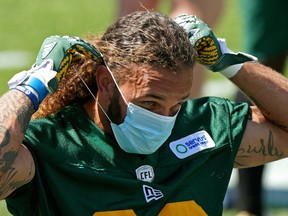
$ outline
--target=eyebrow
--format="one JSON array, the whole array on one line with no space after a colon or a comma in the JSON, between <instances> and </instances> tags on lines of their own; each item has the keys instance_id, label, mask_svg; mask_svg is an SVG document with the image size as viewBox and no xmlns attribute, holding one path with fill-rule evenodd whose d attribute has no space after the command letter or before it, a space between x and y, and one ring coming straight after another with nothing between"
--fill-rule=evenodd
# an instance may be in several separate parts
<instances>
[{"instance_id":1,"label":"eyebrow","mask_svg":"<svg viewBox=\"0 0 288 216\"><path fill-rule=\"evenodd\" d=\"M164 96L153 94L150 93L143 96L144 97L151 97L157 99L163 100L166 98ZM187 95L181 98L180 100L185 100L189 98L190 94L187 94Z\"/></svg>"}]
</instances>

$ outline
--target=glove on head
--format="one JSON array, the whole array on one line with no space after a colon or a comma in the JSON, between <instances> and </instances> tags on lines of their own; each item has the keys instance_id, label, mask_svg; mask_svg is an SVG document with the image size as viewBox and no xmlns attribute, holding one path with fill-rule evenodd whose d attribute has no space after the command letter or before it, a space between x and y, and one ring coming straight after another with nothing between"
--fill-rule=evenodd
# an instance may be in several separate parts
<instances>
[{"instance_id":1,"label":"glove on head","mask_svg":"<svg viewBox=\"0 0 288 216\"><path fill-rule=\"evenodd\" d=\"M36 62L32 68L27 71L23 71L13 76L8 82L9 89L16 89L22 92L28 96L31 100L34 106L35 111L38 109L39 105L49 93L53 93L58 87L58 83L66 73L72 61L78 59L80 54L84 55L91 59L99 64L104 64L103 58L101 53L97 49L87 42L77 37L63 36L52 36L45 39L41 47L37 57Z\"/></svg>"},{"instance_id":2,"label":"glove on head","mask_svg":"<svg viewBox=\"0 0 288 216\"><path fill-rule=\"evenodd\" d=\"M222 71L230 66L243 63L249 61L257 61L257 58L248 54L242 53L235 53L230 50L226 47L226 43L224 39L219 39L215 36L213 32L201 19L194 15L190 15L182 14L175 18L175 22L185 29L189 36L189 40L194 47L198 54L197 59L198 62L214 72Z\"/></svg>"},{"instance_id":3,"label":"glove on head","mask_svg":"<svg viewBox=\"0 0 288 216\"><path fill-rule=\"evenodd\" d=\"M52 79L48 84L49 88L54 92L58 87L58 83L66 73L72 61L78 58L80 53L96 62L103 65L103 58L101 53L93 46L84 40L78 37L66 36L51 36L46 38L43 43L38 54L35 65L37 66L41 64L45 60L49 59L53 60L53 70L57 72L56 79Z\"/></svg>"}]
</instances>

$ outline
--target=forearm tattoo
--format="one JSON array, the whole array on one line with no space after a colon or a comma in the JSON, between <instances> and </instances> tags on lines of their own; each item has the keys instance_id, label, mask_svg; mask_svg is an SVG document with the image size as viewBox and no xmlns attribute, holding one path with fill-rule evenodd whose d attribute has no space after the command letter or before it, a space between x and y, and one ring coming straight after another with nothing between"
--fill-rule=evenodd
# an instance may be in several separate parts
<instances>
[{"instance_id":1,"label":"forearm tattoo","mask_svg":"<svg viewBox=\"0 0 288 216\"><path fill-rule=\"evenodd\" d=\"M9 168L13 162L17 154L17 150L21 143L25 132L29 123L31 116L33 113L33 106L29 99L22 93L18 91L14 90L15 91L10 91L3 95L0 99L0 173L6 172ZM4 152L3 148L8 146ZM10 150L8 150L10 144L11 146Z\"/></svg>"},{"instance_id":2,"label":"forearm tattoo","mask_svg":"<svg viewBox=\"0 0 288 216\"><path fill-rule=\"evenodd\" d=\"M10 91L3 95L0 101L0 125L1 127L3 123L5 124L11 115L15 115L16 114L18 118L18 123L21 129L21 132L24 133L29 123L31 116L33 113L33 106L30 100L22 93L18 91L14 90L15 91Z\"/></svg>"},{"instance_id":3,"label":"forearm tattoo","mask_svg":"<svg viewBox=\"0 0 288 216\"><path fill-rule=\"evenodd\" d=\"M268 157L278 159L282 158L284 155L284 153L276 146L272 131L270 130L269 132L268 139L262 138L259 139L259 143L258 143L254 145L248 145L244 147L244 148L240 146L240 147L237 154L237 158L249 158L253 157L253 154L255 157L255 154L260 154L261 157ZM244 166L246 165L242 164L236 162L234 163L240 166Z\"/></svg>"},{"instance_id":4,"label":"forearm tattoo","mask_svg":"<svg viewBox=\"0 0 288 216\"><path fill-rule=\"evenodd\" d=\"M9 191L13 191L18 188L27 183L30 181L28 178L20 180L13 180L13 179L17 173L17 170L13 167L12 166L5 172L7 173L4 177L0 182L0 196L2 192L2 194L5 194L9 192ZM34 164L32 163L31 162L29 171L29 176L32 175L32 171Z\"/></svg>"}]
</instances>

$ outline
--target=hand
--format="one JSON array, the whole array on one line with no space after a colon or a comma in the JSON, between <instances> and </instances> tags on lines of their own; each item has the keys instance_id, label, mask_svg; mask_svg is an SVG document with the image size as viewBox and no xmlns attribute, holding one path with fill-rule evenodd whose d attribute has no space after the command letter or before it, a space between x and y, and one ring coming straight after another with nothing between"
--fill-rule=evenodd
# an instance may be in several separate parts
<instances>
[{"instance_id":1,"label":"hand","mask_svg":"<svg viewBox=\"0 0 288 216\"><path fill-rule=\"evenodd\" d=\"M58 87L58 83L66 73L72 61L78 58L80 54L84 55L91 59L99 64L103 64L103 58L101 53L94 47L88 43L81 39L77 37L63 36L52 36L45 39L42 45L37 57L36 62L32 68L27 71L23 71L13 76L8 82L9 89L16 89L22 92L28 96L31 100L34 106L35 111L38 109L39 105L49 93L53 93Z\"/></svg>"},{"instance_id":2,"label":"hand","mask_svg":"<svg viewBox=\"0 0 288 216\"><path fill-rule=\"evenodd\" d=\"M59 82L67 71L72 61L78 58L80 54L84 55L89 58L98 63L101 64L103 63L103 58L101 53L93 46L79 37L65 36L51 36L46 38L43 43L38 54L35 65L37 66L41 64L44 60L51 59L53 62L53 70L57 72L56 78L58 82L52 81L49 84L54 92L57 87Z\"/></svg>"},{"instance_id":3,"label":"hand","mask_svg":"<svg viewBox=\"0 0 288 216\"><path fill-rule=\"evenodd\" d=\"M205 65L208 69L214 72L222 71L230 66L240 64L249 61L257 61L257 58L248 54L242 53L235 53L230 50L226 47L226 43L224 39L217 39L212 30L200 19L196 16L183 14L175 18L175 20L179 25L185 29L189 36L189 40L194 47L197 53L197 61L201 64Z\"/></svg>"}]
</instances>

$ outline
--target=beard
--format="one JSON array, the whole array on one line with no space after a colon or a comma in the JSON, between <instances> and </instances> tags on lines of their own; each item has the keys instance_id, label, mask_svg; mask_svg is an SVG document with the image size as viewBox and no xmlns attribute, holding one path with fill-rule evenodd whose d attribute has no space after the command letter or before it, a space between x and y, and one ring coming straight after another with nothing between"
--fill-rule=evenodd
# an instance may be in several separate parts
<instances>
[{"instance_id":1,"label":"beard","mask_svg":"<svg viewBox=\"0 0 288 216\"><path fill-rule=\"evenodd\" d=\"M120 96L121 96L117 87L115 87L113 93L111 100L111 101L108 107L108 111L107 114L112 122L116 124L120 124L123 120L122 115L122 109L120 103Z\"/></svg>"}]
</instances>

